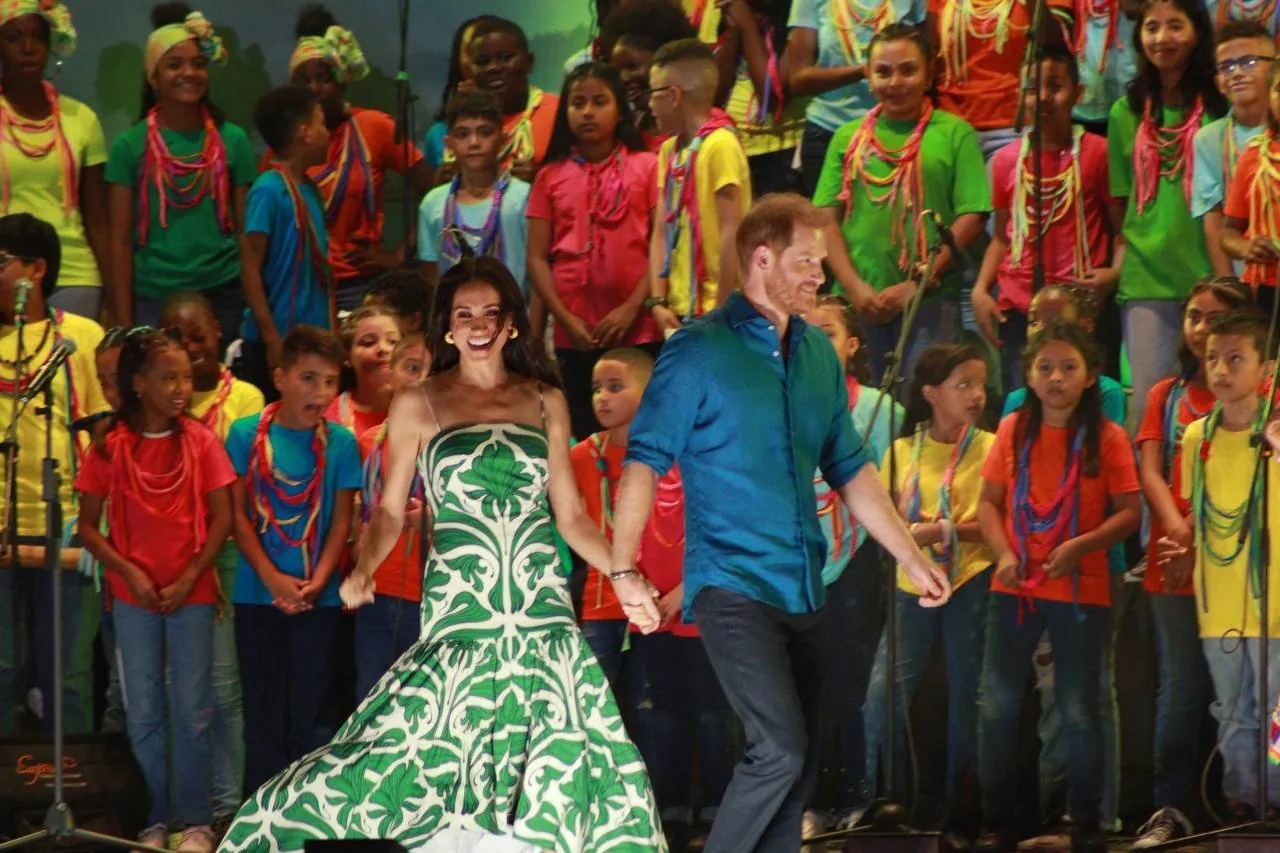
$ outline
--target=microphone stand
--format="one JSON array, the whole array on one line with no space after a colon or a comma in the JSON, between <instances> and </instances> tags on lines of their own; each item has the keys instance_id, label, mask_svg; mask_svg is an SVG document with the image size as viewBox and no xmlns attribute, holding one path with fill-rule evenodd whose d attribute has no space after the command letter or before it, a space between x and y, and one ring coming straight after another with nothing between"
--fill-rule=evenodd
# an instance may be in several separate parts
<instances>
[{"instance_id":1,"label":"microphone stand","mask_svg":"<svg viewBox=\"0 0 1280 853\"><path fill-rule=\"evenodd\" d=\"M10 565L15 577L20 566L18 552L18 518L17 505L18 441L17 432L19 419L22 409L19 402L26 373L25 354L25 311L15 311L16 341L17 345L14 378L14 388L11 404L11 419L6 429L4 439L0 444L0 456L2 456L5 474L4 495L5 512L3 537L0 541L0 554L8 552ZM16 625L16 598L13 615ZM6 709L6 714L13 709Z\"/></svg>"},{"instance_id":2,"label":"microphone stand","mask_svg":"<svg viewBox=\"0 0 1280 853\"><path fill-rule=\"evenodd\" d=\"M67 838L124 850L138 850L162 853L160 849L146 846L134 841L77 828L73 813L65 798L64 759L65 734L64 727L64 671L62 590L64 581L61 560L63 513L60 491L62 479L58 471L59 463L54 454L53 419L55 413L53 380L43 388L43 404L35 411L43 418L45 427L45 454L42 466L42 499L45 505L44 570L52 573L53 693L53 802L48 811L42 828L30 834L0 844L0 851L16 850L50 841L55 844ZM15 393L15 419L10 429L16 430L17 417L25 407L18 409ZM70 452L75 453L74 435L69 433Z\"/></svg>"},{"instance_id":3,"label":"microphone stand","mask_svg":"<svg viewBox=\"0 0 1280 853\"><path fill-rule=\"evenodd\" d=\"M1049 16L1045 0L1034 0L1035 5L1022 67L1024 96L1020 98L1015 119L1015 131L1021 134L1025 128L1027 103L1025 93L1028 88L1032 88L1033 100L1033 113L1031 123L1031 151L1033 158L1033 187L1035 235L1032 280L1032 294L1038 293L1046 282L1045 247L1044 243L1043 166L1042 65L1039 60L1045 41L1045 30ZM1014 181L1022 181L1022 174L1017 174Z\"/></svg>"},{"instance_id":4,"label":"microphone stand","mask_svg":"<svg viewBox=\"0 0 1280 853\"><path fill-rule=\"evenodd\" d=\"M883 712L885 716L881 769L887 795L877 798L868 809L870 823L805 839L803 843L818 845L855 838L866 839L882 835L932 837L933 833L922 833L909 828L908 816L901 804L893 802L896 760L896 738L895 695L901 687L896 670L898 651L898 630L896 609L897 563L886 551L882 563L885 574L888 604L885 613L885 669L886 687ZM921 281L902 315L900 332L894 350L886 356L886 368L880 384L878 397L862 439L866 446L876 425L881 405L887 397L892 399L900 396L901 364L928 284L934 280L943 243L940 238L929 248ZM895 451L888 454L890 498L896 509L899 499L898 469ZM896 407L889 405L888 422L891 443L897 438ZM921 212L916 221L916 228L924 228L927 212ZM903 705L909 715L909 699L903 695Z\"/></svg>"},{"instance_id":5,"label":"microphone stand","mask_svg":"<svg viewBox=\"0 0 1280 853\"><path fill-rule=\"evenodd\" d=\"M413 264L409 255L414 234L415 194L410 179L414 133L413 111L416 98L412 91L407 67L410 14L410 0L399 0L399 68L395 79L397 102L397 133L396 142L402 146L403 180L403 214L401 247L405 255L402 261L402 267Z\"/></svg>"}]
</instances>

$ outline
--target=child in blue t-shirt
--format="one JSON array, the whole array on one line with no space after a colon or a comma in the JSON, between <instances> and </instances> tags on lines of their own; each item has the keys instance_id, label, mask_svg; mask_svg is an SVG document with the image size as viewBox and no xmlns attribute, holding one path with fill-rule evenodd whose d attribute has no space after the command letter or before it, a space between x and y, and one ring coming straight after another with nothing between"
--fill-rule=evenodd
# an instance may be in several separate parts
<instances>
[{"instance_id":1,"label":"child in blue t-shirt","mask_svg":"<svg viewBox=\"0 0 1280 853\"><path fill-rule=\"evenodd\" d=\"M242 252L242 272L246 309L242 330L240 377L264 390L268 402L277 399L269 366L278 366L282 342L291 329L300 324L335 329L336 321L324 210L319 192L307 174L307 169L327 162L329 138L320 99L307 88L286 85L265 94L255 108L255 124L270 150L278 152L278 158L254 183L247 197Z\"/></svg>"},{"instance_id":2,"label":"child in blue t-shirt","mask_svg":"<svg viewBox=\"0 0 1280 853\"><path fill-rule=\"evenodd\" d=\"M427 277L433 280L459 261L463 240L479 256L495 256L512 272L527 300L530 295L526 275L527 233L526 211L531 185L506 173L501 169L500 152L504 138L501 102L489 91L465 91L455 94L447 107L448 134L445 141L456 158L458 171L451 182L432 189L420 204L418 253Z\"/></svg>"},{"instance_id":3,"label":"child in blue t-shirt","mask_svg":"<svg viewBox=\"0 0 1280 853\"><path fill-rule=\"evenodd\" d=\"M335 652L340 629L339 568L351 530L355 495L363 481L356 439L348 429L324 420L324 411L336 396L345 352L334 334L301 324L286 335L273 379L281 398L261 413L237 420L227 436L227 452L239 478L233 487L235 537L240 553L232 596L237 652L243 691L246 751L245 790L255 790L293 761L326 743L333 733L325 728L330 718Z\"/></svg>"}]
</instances>

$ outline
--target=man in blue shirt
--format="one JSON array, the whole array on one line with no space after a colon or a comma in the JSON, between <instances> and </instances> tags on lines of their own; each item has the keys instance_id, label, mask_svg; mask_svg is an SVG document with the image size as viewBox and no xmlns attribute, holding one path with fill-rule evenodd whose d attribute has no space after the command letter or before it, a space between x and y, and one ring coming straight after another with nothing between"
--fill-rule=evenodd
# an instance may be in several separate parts
<instances>
[{"instance_id":1,"label":"man in blue shirt","mask_svg":"<svg viewBox=\"0 0 1280 853\"><path fill-rule=\"evenodd\" d=\"M632 426L615 515L613 579L628 617L647 628L654 603L636 592L635 557L641 532L654 501L656 481L678 461L685 489L687 529L683 606L685 617L696 621L718 678L747 732L746 760L736 769L705 850L709 853L797 850L804 807L816 778L817 714L826 664L821 610L825 595L821 577L826 548L813 494L813 471L819 469L866 529L899 560L929 607L943 604L951 592L944 574L916 547L853 431L843 371L826 337L799 317L813 307L822 278L824 214L798 195L768 195L745 216L735 234L744 290L672 337L663 350Z\"/></svg>"}]
</instances>

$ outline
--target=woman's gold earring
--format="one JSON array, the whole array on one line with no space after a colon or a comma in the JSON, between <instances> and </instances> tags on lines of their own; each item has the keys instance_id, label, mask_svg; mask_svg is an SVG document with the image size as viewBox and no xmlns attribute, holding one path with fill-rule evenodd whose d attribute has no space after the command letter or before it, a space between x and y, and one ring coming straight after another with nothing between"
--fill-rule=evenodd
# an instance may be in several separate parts
<instances>
[{"instance_id":1,"label":"woman's gold earring","mask_svg":"<svg viewBox=\"0 0 1280 853\"><path fill-rule=\"evenodd\" d=\"M444 338L445 342L450 345L453 345L455 341L453 336L451 332L447 332Z\"/></svg>"},{"instance_id":2,"label":"woman's gold earring","mask_svg":"<svg viewBox=\"0 0 1280 853\"><path fill-rule=\"evenodd\" d=\"M513 327L510 333L509 338L511 340L518 338L518 329Z\"/></svg>"}]
</instances>

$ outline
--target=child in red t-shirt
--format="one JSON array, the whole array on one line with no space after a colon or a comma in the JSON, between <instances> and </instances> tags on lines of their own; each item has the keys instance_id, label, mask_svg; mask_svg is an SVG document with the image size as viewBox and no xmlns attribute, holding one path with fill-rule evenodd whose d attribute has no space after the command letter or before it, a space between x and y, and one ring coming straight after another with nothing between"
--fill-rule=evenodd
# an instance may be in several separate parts
<instances>
[{"instance_id":1,"label":"child in red t-shirt","mask_svg":"<svg viewBox=\"0 0 1280 853\"><path fill-rule=\"evenodd\" d=\"M334 399L325 413L325 419L348 428L357 438L384 423L394 392L391 362L392 354L401 339L398 317L392 309L377 305L367 305L358 309L344 320L341 331L342 345L347 354L344 382L352 375L354 385Z\"/></svg>"},{"instance_id":2,"label":"child in red t-shirt","mask_svg":"<svg viewBox=\"0 0 1280 853\"><path fill-rule=\"evenodd\" d=\"M622 683L630 700L635 739L649 772L668 837L687 837L697 825L707 830L734 769L733 716L694 625L683 622L684 497L678 468L658 480L655 505L641 538L636 567L659 592L662 627L651 636L628 631L628 622L600 566L589 569L583 605L583 632L616 691ZM576 477L588 513L611 539L612 514L626 450L628 430L653 369L654 359L642 350L627 348L607 351L594 367L592 384L595 415L604 428L570 450ZM698 743L701 822L689 810L695 735ZM632 647L625 681L619 682L626 646Z\"/></svg>"},{"instance_id":3,"label":"child in red t-shirt","mask_svg":"<svg viewBox=\"0 0 1280 853\"><path fill-rule=\"evenodd\" d=\"M648 152L635 126L622 80L612 66L590 62L574 70L565 81L562 98L569 106L557 121L545 163L534 183L528 203L528 267L533 288L556 320L555 347L571 415L574 435L579 441L600 428L592 413L592 369L603 353L613 347L655 343L658 339L656 327L642 306L648 293L650 235L653 210L657 204L657 157Z\"/></svg>"},{"instance_id":4,"label":"child in red t-shirt","mask_svg":"<svg viewBox=\"0 0 1280 853\"><path fill-rule=\"evenodd\" d=\"M1054 322L1035 334L1026 350L1029 393L1023 407L1003 419L983 470L984 483L977 514L983 535L997 560L987 615L980 707L979 763L982 773L983 849L1008 849L1017 800L1016 731L1034 649L1046 628L1054 650L1056 687L1068 743L1068 815L1088 846L1099 834L1103 759L1100 671L1110 631L1110 580L1106 550L1137 530L1140 516L1139 484L1132 450L1123 427L1103 418L1098 387L1101 359L1096 347L1081 326Z\"/></svg>"},{"instance_id":5,"label":"child in red t-shirt","mask_svg":"<svg viewBox=\"0 0 1280 853\"><path fill-rule=\"evenodd\" d=\"M421 480L415 476L403 531L391 554L374 572L375 596L373 604L355 611L356 703L362 701L391 666L419 638L424 552L429 534L424 513L425 493ZM386 423L367 431L358 438L358 446L363 463L364 483L362 490L362 524L368 524L374 507L381 501L383 482L383 449L386 438ZM426 375L430 365L424 334L420 331L407 334L396 347L391 361L395 393Z\"/></svg>"},{"instance_id":6,"label":"child in red t-shirt","mask_svg":"<svg viewBox=\"0 0 1280 853\"><path fill-rule=\"evenodd\" d=\"M192 368L182 342L161 332L139 330L125 338L119 361L120 406L102 451L88 451L75 484L81 495L78 534L85 547L104 564L114 604L113 620L128 706L127 725L132 748L147 783L151 799L150 828L141 836L145 844L163 846L170 823L184 830L181 850L212 853L212 668L216 594L212 563L233 529L229 486L236 478L225 450L211 429L185 415L192 393ZM168 754L170 722L177 756L170 786ZM108 495L109 534L100 533L100 524ZM171 684L166 701L166 674Z\"/></svg>"}]
</instances>

